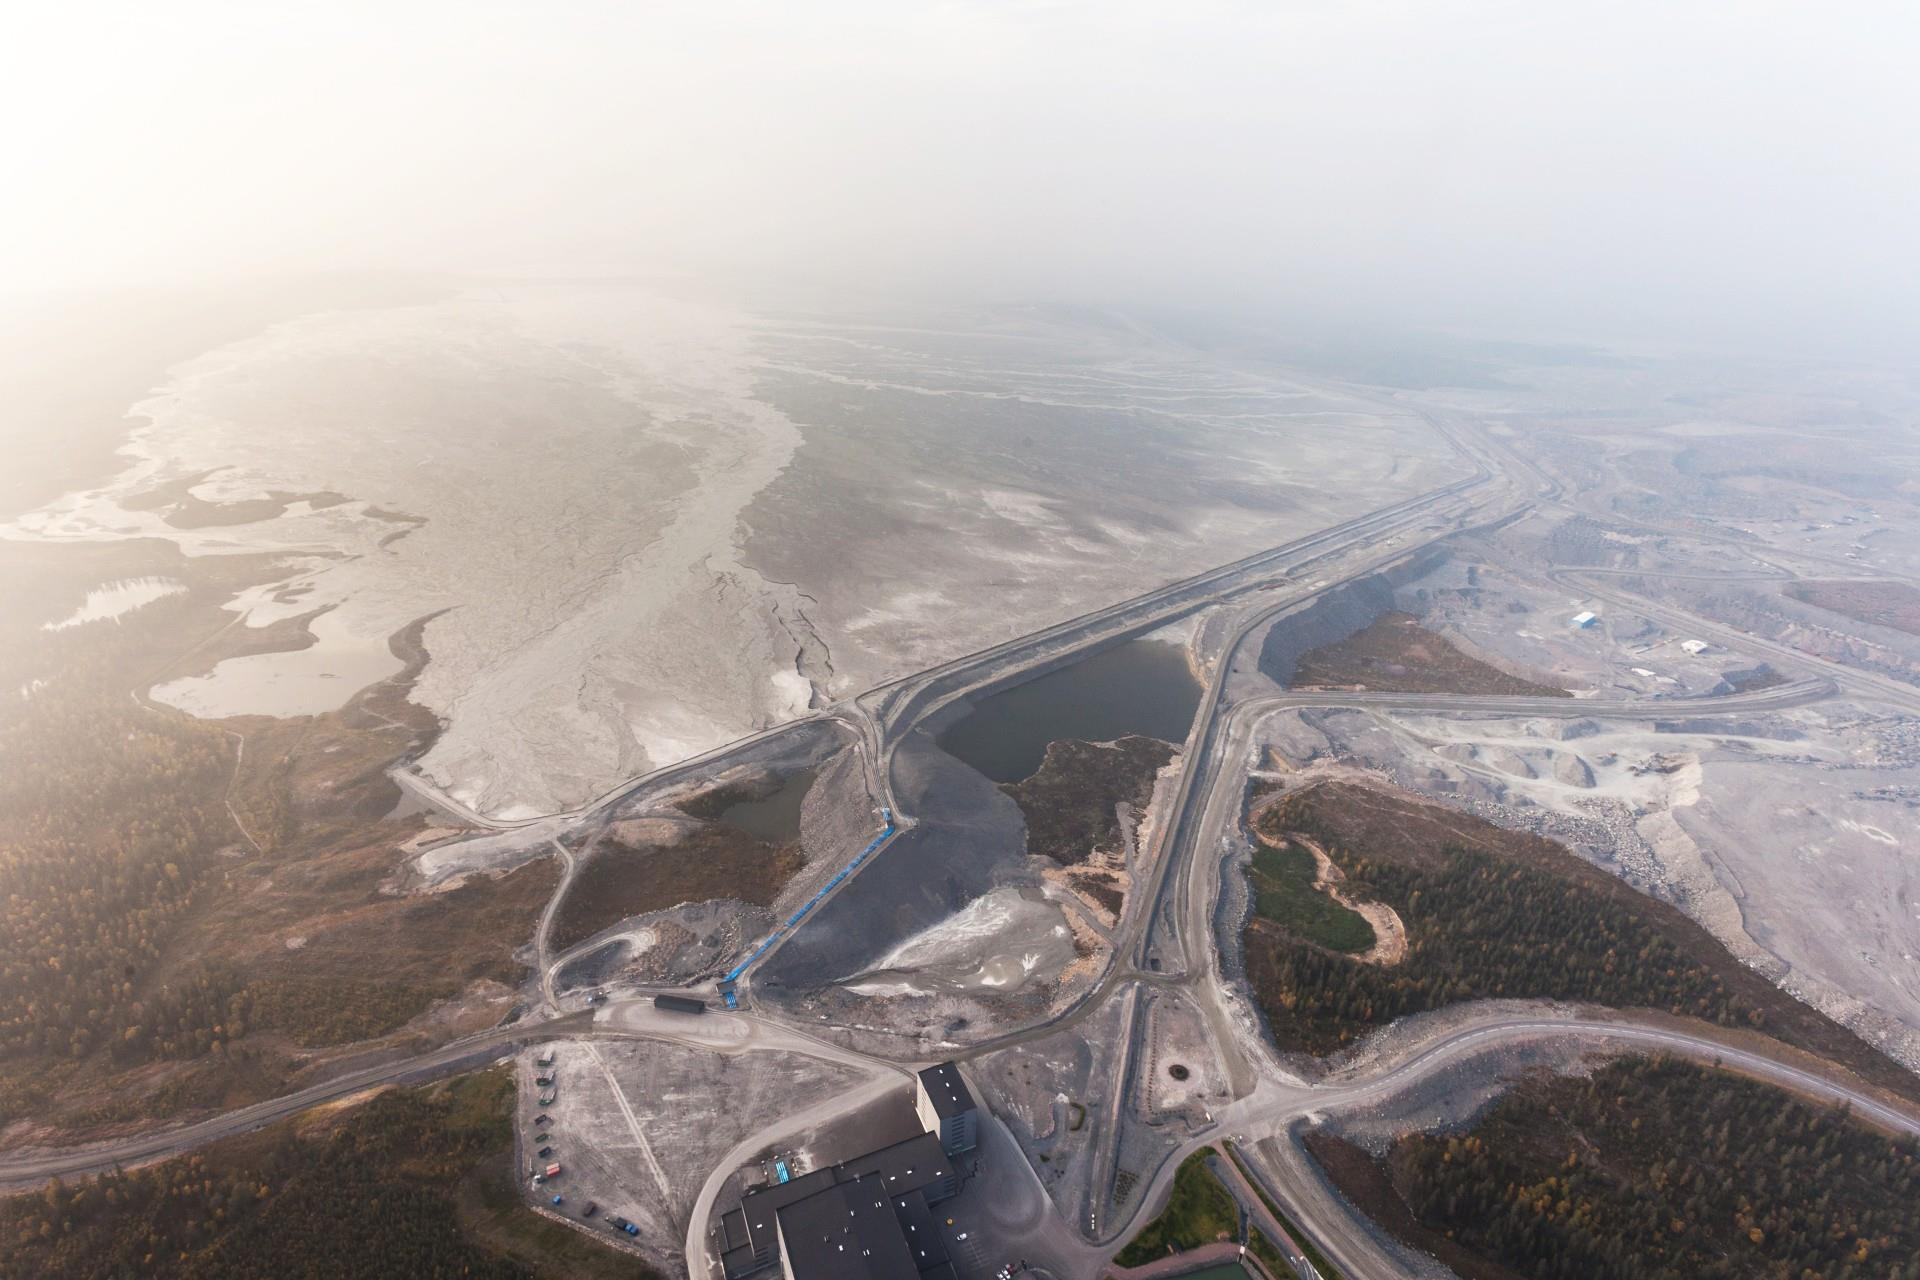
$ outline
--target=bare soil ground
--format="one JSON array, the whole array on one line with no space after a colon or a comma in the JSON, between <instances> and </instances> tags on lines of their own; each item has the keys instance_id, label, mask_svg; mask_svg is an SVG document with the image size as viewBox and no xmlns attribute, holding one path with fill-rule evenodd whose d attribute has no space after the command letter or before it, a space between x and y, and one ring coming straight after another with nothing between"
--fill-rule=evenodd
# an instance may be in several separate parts
<instances>
[{"instance_id":1,"label":"bare soil ground","mask_svg":"<svg viewBox=\"0 0 1920 1280\"><path fill-rule=\"evenodd\" d=\"M1391 692L1526 696L1571 696L1566 690L1524 679L1465 654L1444 638L1421 627L1415 616L1392 611L1343 640L1308 651L1299 660L1292 683L1294 688L1363 688Z\"/></svg>"},{"instance_id":2,"label":"bare soil ground","mask_svg":"<svg viewBox=\"0 0 1920 1280\"><path fill-rule=\"evenodd\" d=\"M768 906L806 862L798 844L773 846L732 827L716 823L688 824L677 841L634 846L609 838L587 856L555 918L551 946L563 950L624 919L692 902L732 899Z\"/></svg>"},{"instance_id":3,"label":"bare soil ground","mask_svg":"<svg viewBox=\"0 0 1920 1280\"><path fill-rule=\"evenodd\" d=\"M1783 592L1789 597L1861 621L1920 636L1920 590L1905 582L1886 581L1808 580L1789 585Z\"/></svg>"}]
</instances>

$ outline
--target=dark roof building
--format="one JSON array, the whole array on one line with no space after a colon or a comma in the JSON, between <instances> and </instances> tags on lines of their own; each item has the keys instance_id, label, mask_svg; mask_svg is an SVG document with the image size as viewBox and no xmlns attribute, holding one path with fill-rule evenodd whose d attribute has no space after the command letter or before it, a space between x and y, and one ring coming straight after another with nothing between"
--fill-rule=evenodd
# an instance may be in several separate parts
<instances>
[{"instance_id":1,"label":"dark roof building","mask_svg":"<svg viewBox=\"0 0 1920 1280\"><path fill-rule=\"evenodd\" d=\"M791 1280L957 1280L947 1252L937 1233L923 1191L889 1198L873 1176L833 1186L782 1208L777 1213L781 1261Z\"/></svg>"},{"instance_id":2,"label":"dark roof building","mask_svg":"<svg viewBox=\"0 0 1920 1280\"><path fill-rule=\"evenodd\" d=\"M935 1114L942 1119L972 1112L977 1108L973 1098L955 1063L948 1061L918 1072L921 1093L927 1098Z\"/></svg>"},{"instance_id":3,"label":"dark roof building","mask_svg":"<svg viewBox=\"0 0 1920 1280\"><path fill-rule=\"evenodd\" d=\"M841 1276L869 1280L952 1280L953 1273L927 1207L956 1193L957 1175L934 1134L923 1133L875 1152L780 1183L751 1190L743 1198L740 1212L722 1215L723 1266L728 1277L746 1275L782 1257L789 1280L836 1280Z\"/></svg>"},{"instance_id":4,"label":"dark roof building","mask_svg":"<svg viewBox=\"0 0 1920 1280\"><path fill-rule=\"evenodd\" d=\"M922 1122L928 1131L938 1135L942 1149L951 1156L973 1149L977 1144L977 1106L956 1065L949 1060L918 1072L916 1108Z\"/></svg>"}]
</instances>

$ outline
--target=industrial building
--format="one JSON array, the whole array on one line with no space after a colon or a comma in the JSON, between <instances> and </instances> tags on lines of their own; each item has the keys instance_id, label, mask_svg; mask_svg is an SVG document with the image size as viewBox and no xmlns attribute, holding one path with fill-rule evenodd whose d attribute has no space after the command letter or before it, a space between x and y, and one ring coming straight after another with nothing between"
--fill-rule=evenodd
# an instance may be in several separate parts
<instances>
[{"instance_id":1,"label":"industrial building","mask_svg":"<svg viewBox=\"0 0 1920 1280\"><path fill-rule=\"evenodd\" d=\"M956 1156L977 1146L977 1107L954 1062L945 1062L918 1072L916 1107L924 1128L939 1136L942 1150L949 1156Z\"/></svg>"},{"instance_id":2,"label":"industrial building","mask_svg":"<svg viewBox=\"0 0 1920 1280\"><path fill-rule=\"evenodd\" d=\"M944 1063L919 1074L916 1107L926 1131L855 1159L746 1191L740 1206L721 1215L719 1234L724 1273L731 1280L756 1272L778 1261L786 1280L958 1280L931 1207L959 1193L959 1178L950 1156L973 1148L977 1142L977 1114L972 1096L953 1063Z\"/></svg>"}]
</instances>

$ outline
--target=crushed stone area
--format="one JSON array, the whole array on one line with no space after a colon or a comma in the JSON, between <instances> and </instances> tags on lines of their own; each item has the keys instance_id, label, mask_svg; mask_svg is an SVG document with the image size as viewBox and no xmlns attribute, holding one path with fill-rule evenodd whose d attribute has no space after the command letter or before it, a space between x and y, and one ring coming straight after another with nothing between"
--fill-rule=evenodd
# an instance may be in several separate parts
<instances>
[{"instance_id":1,"label":"crushed stone area","mask_svg":"<svg viewBox=\"0 0 1920 1280\"><path fill-rule=\"evenodd\" d=\"M583 1230L611 1233L608 1217L622 1215L642 1228L637 1240L651 1264L671 1274L684 1275L685 1227L697 1194L715 1163L730 1147L783 1114L832 1097L860 1082L853 1069L803 1056L761 1052L724 1055L656 1041L620 1042L565 1040L528 1048L515 1057L519 1092L516 1142L525 1168L560 1162L563 1174L536 1188L529 1182L529 1198L583 1223ZM544 1132L552 1155L541 1158L536 1138ZM589 1201L599 1206L592 1220L578 1217ZM555 1060L549 1069L537 1066L538 1058L551 1051ZM552 1124L539 1128L531 1122L544 1113ZM554 1193L566 1198L561 1206L549 1205ZM544 1107L538 1099L550 1092L554 1100ZM553 1082L544 1088L535 1082L544 1076Z\"/></svg>"},{"instance_id":2,"label":"crushed stone area","mask_svg":"<svg viewBox=\"0 0 1920 1280\"><path fill-rule=\"evenodd\" d=\"M1286 712L1270 718L1268 743L1296 765L1297 778L1360 771L1503 825L1554 838L1642 889L1682 907L1743 960L1904 1062L1920 1065L1920 864L1920 796L1913 793L1909 744L1918 725L1840 702L1779 712L1748 722L1609 723L1601 718L1508 720L1345 711Z\"/></svg>"}]
</instances>

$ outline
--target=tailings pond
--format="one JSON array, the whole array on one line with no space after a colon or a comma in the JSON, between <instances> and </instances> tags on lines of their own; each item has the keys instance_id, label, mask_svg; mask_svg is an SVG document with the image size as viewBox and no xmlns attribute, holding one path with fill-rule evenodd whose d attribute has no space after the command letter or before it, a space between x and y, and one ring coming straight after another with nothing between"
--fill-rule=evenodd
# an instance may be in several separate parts
<instances>
[{"instance_id":1,"label":"tailings pond","mask_svg":"<svg viewBox=\"0 0 1920 1280\"><path fill-rule=\"evenodd\" d=\"M996 782L1020 782L1038 770L1049 742L1065 739L1105 742L1134 733L1178 744L1185 742L1200 701L1201 688L1190 671L1183 646L1154 640L1135 640L1098 653L1074 664L989 696L937 737L938 746Z\"/></svg>"},{"instance_id":2,"label":"tailings pond","mask_svg":"<svg viewBox=\"0 0 1920 1280\"><path fill-rule=\"evenodd\" d=\"M762 798L736 802L718 814L718 821L734 827L770 844L779 845L790 843L799 837L802 803L816 776L814 770L806 769L794 773L783 780L778 790Z\"/></svg>"}]
</instances>

